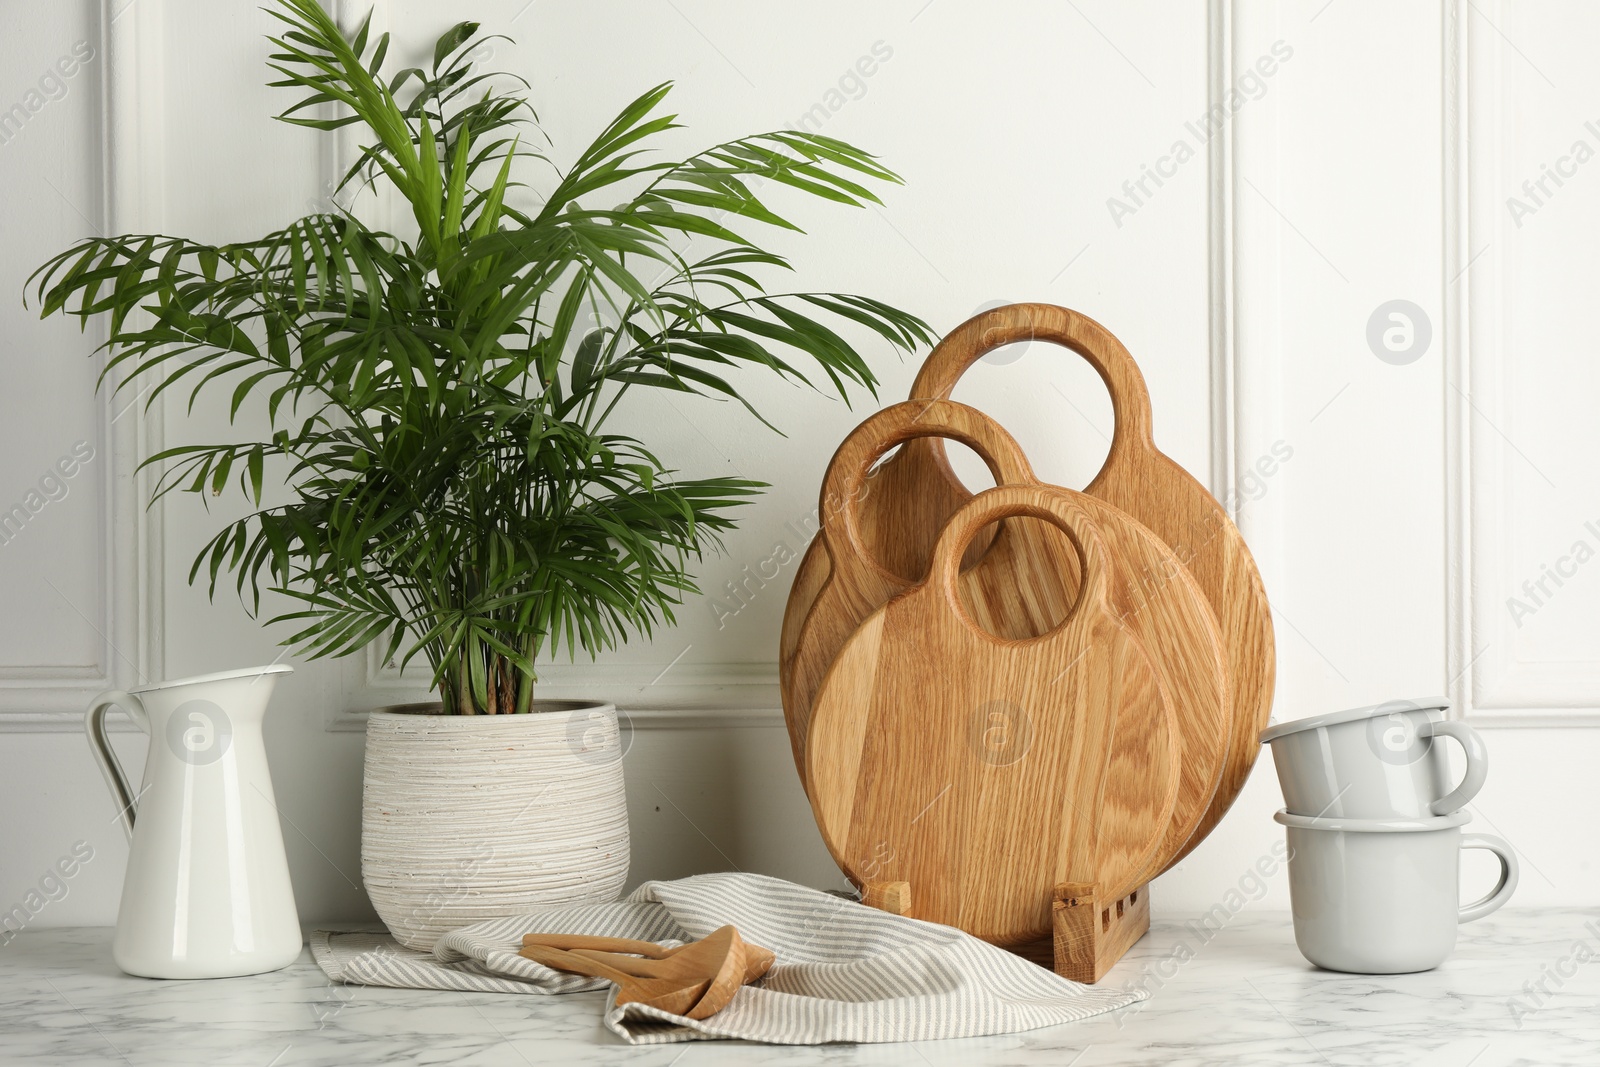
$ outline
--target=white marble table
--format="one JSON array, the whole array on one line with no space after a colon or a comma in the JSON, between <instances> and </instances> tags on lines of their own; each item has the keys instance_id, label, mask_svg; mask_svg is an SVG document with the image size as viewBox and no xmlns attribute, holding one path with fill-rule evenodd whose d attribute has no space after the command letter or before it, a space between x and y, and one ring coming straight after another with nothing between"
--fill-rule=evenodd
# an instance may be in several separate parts
<instances>
[{"instance_id":1,"label":"white marble table","mask_svg":"<svg viewBox=\"0 0 1600 1067\"><path fill-rule=\"evenodd\" d=\"M110 960L108 929L47 930L24 933L0 948L0 1064L236 1065L275 1067L312 1064L593 1065L624 1063L656 1067L777 1064L1048 1065L1055 1067L1222 1064L1478 1067L1600 1065L1600 910L1506 910L1465 928L1455 956L1433 973L1386 977L1349 976L1314 970L1297 955L1287 914L1245 912L1211 929L1165 916L1107 979L1110 983L1145 983L1154 997L1120 1014L1016 1035L936 1043L783 1047L717 1042L633 1048L600 1027L598 992L555 997L462 994L331 985L307 956L276 974L207 982L164 982L125 977Z\"/></svg>"}]
</instances>

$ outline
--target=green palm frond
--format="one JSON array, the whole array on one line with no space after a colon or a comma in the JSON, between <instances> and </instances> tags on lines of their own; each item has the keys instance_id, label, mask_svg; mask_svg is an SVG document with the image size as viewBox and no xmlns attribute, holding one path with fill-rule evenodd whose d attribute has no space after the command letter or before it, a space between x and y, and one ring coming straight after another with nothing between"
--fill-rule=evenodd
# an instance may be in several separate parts
<instances>
[{"instance_id":1,"label":"green palm frond","mask_svg":"<svg viewBox=\"0 0 1600 1067\"><path fill-rule=\"evenodd\" d=\"M682 478L639 441L606 428L624 394L656 389L732 399L762 417L739 390L740 375L755 367L842 396L877 382L862 341L907 352L933 340L922 320L865 296L769 290L763 278L791 266L755 241L760 229L799 230L758 194L778 186L846 207L878 201L870 186L899 179L869 155L839 140L786 130L737 139L679 161L660 161L651 143L679 123L663 109L668 83L635 98L564 171L551 164L522 80L474 66L480 26L462 21L435 41L430 68L385 69L391 42L364 22L346 35L315 0L277 0L271 84L301 91L279 120L320 131L354 129L360 144L340 191L388 183L411 208L404 234L371 229L348 205L300 219L257 240L217 246L159 234L89 239L47 261L27 283L41 314L108 319L104 382L117 391L147 380L146 405L173 389L194 403L262 404L271 427L268 439L171 448L145 461L160 471L154 491L213 495L236 483L256 510L218 531L197 556L189 577L216 592L227 576L252 612L266 589L292 598L287 643L309 657L346 655L375 643L387 661L425 660L449 711L529 711L538 662L554 654L595 653L674 621L674 610L697 589L689 568L734 525L733 512L764 487L744 478ZM290 503L263 506L269 469L288 484ZM515 207L530 193L541 200L536 214ZM532 166L542 181L518 180Z\"/></svg>"}]
</instances>

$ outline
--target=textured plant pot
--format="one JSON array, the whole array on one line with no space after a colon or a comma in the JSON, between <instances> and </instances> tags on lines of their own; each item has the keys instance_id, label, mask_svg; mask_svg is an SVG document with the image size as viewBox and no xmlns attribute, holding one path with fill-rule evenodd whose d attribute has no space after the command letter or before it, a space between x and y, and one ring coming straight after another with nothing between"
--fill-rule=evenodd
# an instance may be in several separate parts
<instances>
[{"instance_id":1,"label":"textured plant pot","mask_svg":"<svg viewBox=\"0 0 1600 1067\"><path fill-rule=\"evenodd\" d=\"M439 705L407 705L370 714L364 769L362 868L365 885L376 911L402 946L427 951L444 932L489 919L508 916L541 906L617 899L629 867L629 839L620 741L615 706L540 700L531 715L435 715Z\"/></svg>"}]
</instances>

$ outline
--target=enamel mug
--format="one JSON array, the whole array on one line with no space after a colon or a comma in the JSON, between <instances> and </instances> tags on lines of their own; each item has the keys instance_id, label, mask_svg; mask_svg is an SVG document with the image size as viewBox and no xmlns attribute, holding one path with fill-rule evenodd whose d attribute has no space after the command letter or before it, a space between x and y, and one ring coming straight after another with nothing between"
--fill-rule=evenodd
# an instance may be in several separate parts
<instances>
[{"instance_id":1,"label":"enamel mug","mask_svg":"<svg viewBox=\"0 0 1600 1067\"><path fill-rule=\"evenodd\" d=\"M1464 807L1483 787L1487 771L1487 754L1479 735L1466 723L1444 719L1449 701L1439 698L1395 701L1292 721L1268 728L1260 734L1261 743L1270 744L1287 810L1297 815L1361 819L1423 818L1446 814ZM1465 770L1460 782L1451 787L1444 737L1460 743L1465 755Z\"/></svg>"},{"instance_id":2,"label":"enamel mug","mask_svg":"<svg viewBox=\"0 0 1600 1067\"><path fill-rule=\"evenodd\" d=\"M1518 863L1509 844L1495 836L1462 833L1460 827L1471 818L1464 810L1426 819L1388 820L1318 819L1279 811L1274 819L1288 828L1289 876L1295 939L1306 960L1328 970L1367 974L1402 973L1429 970L1439 965L1455 947L1458 925L1490 914L1509 900L1518 882ZM1465 907L1459 904L1459 855L1467 847L1493 852L1502 864L1499 882L1487 896Z\"/></svg>"}]
</instances>

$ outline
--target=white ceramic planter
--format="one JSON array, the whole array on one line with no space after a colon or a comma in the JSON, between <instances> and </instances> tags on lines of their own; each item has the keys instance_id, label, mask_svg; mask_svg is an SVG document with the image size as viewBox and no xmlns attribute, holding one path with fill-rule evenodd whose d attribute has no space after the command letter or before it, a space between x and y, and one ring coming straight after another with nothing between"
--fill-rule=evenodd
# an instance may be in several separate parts
<instances>
[{"instance_id":1,"label":"white ceramic planter","mask_svg":"<svg viewBox=\"0 0 1600 1067\"><path fill-rule=\"evenodd\" d=\"M617 899L629 867L629 842L620 739L614 706L540 700L531 714L458 716L425 713L431 705L412 705L370 714L364 772L362 871L374 907L401 945L427 952L442 933L487 919L503 917L545 905Z\"/></svg>"}]
</instances>

